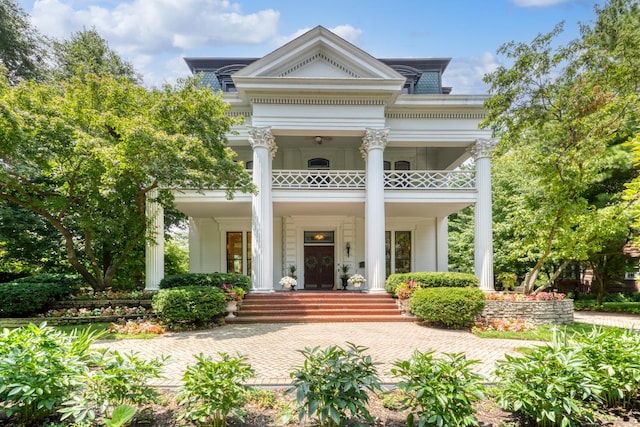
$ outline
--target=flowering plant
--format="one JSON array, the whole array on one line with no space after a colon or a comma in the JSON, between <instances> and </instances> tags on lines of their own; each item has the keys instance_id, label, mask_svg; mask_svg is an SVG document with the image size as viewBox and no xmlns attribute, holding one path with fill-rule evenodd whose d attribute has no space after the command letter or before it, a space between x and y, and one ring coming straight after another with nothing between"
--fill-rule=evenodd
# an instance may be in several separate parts
<instances>
[{"instance_id":1,"label":"flowering plant","mask_svg":"<svg viewBox=\"0 0 640 427\"><path fill-rule=\"evenodd\" d=\"M521 318L501 318L489 319L479 316L474 320L474 324L472 328L473 332L500 331L522 332L536 330L537 326L535 323Z\"/></svg>"},{"instance_id":2,"label":"flowering plant","mask_svg":"<svg viewBox=\"0 0 640 427\"><path fill-rule=\"evenodd\" d=\"M112 322L107 328L108 333L113 333L130 335L147 334L161 334L165 332L164 326L148 320L139 320L129 320L125 322L121 322L117 324Z\"/></svg>"},{"instance_id":3,"label":"flowering plant","mask_svg":"<svg viewBox=\"0 0 640 427\"><path fill-rule=\"evenodd\" d=\"M114 308L110 306L108 307L104 307L91 309L87 308L65 308L54 310L50 310L40 317L58 317L67 318L90 317L126 316L139 315L141 316L151 314L152 310L140 306L136 307L123 307L117 306Z\"/></svg>"},{"instance_id":4,"label":"flowering plant","mask_svg":"<svg viewBox=\"0 0 640 427\"><path fill-rule=\"evenodd\" d=\"M532 295L526 295L519 293L486 293L486 300L507 301L561 301L565 299L566 295L562 293L550 292L539 292L538 294Z\"/></svg>"},{"instance_id":5,"label":"flowering plant","mask_svg":"<svg viewBox=\"0 0 640 427\"><path fill-rule=\"evenodd\" d=\"M225 301L229 302L232 301L242 301L245 294L245 290L243 288L235 286L235 287L229 284L224 283L219 286L224 291L225 297Z\"/></svg>"},{"instance_id":6,"label":"flowering plant","mask_svg":"<svg viewBox=\"0 0 640 427\"><path fill-rule=\"evenodd\" d=\"M285 277L282 277L279 283L283 288L289 288L287 289L293 288L297 285L297 281L293 277L287 276L283 276Z\"/></svg>"},{"instance_id":7,"label":"flowering plant","mask_svg":"<svg viewBox=\"0 0 640 427\"><path fill-rule=\"evenodd\" d=\"M416 282L412 280L410 280L401 284L396 287L395 294L398 299L409 299L413 294L418 286Z\"/></svg>"},{"instance_id":8,"label":"flowering plant","mask_svg":"<svg viewBox=\"0 0 640 427\"><path fill-rule=\"evenodd\" d=\"M364 277L362 275L358 274L354 274L348 279L348 283L358 287L365 283L366 281Z\"/></svg>"}]
</instances>

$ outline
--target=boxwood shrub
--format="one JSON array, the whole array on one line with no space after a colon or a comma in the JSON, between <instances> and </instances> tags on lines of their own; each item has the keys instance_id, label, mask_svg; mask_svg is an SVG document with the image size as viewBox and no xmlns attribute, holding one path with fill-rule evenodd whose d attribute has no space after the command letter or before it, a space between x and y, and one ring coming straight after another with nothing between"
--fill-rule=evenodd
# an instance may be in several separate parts
<instances>
[{"instance_id":1,"label":"boxwood shrub","mask_svg":"<svg viewBox=\"0 0 640 427\"><path fill-rule=\"evenodd\" d=\"M159 284L159 289L165 289L189 286L204 286L219 287L223 284L228 284L236 287L240 287L247 292L250 290L250 277L245 275L234 273L189 273L185 274L173 275L163 278Z\"/></svg>"},{"instance_id":2,"label":"boxwood shrub","mask_svg":"<svg viewBox=\"0 0 640 427\"><path fill-rule=\"evenodd\" d=\"M72 294L78 292L84 282L79 276L59 274L45 274L20 278L10 282L0 284L0 316L7 317L14 317L27 316L39 314L44 312L50 308L50 304L57 300L65 298Z\"/></svg>"},{"instance_id":3,"label":"boxwood shrub","mask_svg":"<svg viewBox=\"0 0 640 427\"><path fill-rule=\"evenodd\" d=\"M210 321L225 313L226 304L225 300L224 293L221 289L209 286L189 286L166 289L160 289L158 293L152 297L152 305L154 312L166 322L171 323L194 323L198 324Z\"/></svg>"},{"instance_id":4,"label":"boxwood shrub","mask_svg":"<svg viewBox=\"0 0 640 427\"><path fill-rule=\"evenodd\" d=\"M441 287L439 288L420 288L415 291L409 302L411 313L422 319L428 323L445 326L456 329L462 329L470 327L474 318L482 313L485 305L485 293L476 287L452 288Z\"/></svg>"},{"instance_id":5,"label":"boxwood shrub","mask_svg":"<svg viewBox=\"0 0 640 427\"><path fill-rule=\"evenodd\" d=\"M413 272L409 273L399 273L390 275L385 282L385 290L390 294L395 295L396 286L409 281L413 281L417 283L419 287L423 288L444 287L465 287L476 286L479 284L479 280L475 275L467 273L449 272Z\"/></svg>"}]
</instances>

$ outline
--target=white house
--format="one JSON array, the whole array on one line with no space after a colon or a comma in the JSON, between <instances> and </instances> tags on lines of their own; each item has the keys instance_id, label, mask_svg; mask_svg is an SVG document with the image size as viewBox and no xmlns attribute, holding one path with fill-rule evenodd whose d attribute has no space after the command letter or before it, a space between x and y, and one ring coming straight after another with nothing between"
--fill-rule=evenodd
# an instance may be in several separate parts
<instances>
[{"instance_id":1,"label":"white house","mask_svg":"<svg viewBox=\"0 0 640 427\"><path fill-rule=\"evenodd\" d=\"M245 117L245 122L228 141L251 172L259 193L252 195L237 194L233 200L227 200L223 191L206 191L204 195L187 189L175 190L175 206L189 216L189 252L191 272L236 272L251 275L253 293L266 293L281 289L278 282L292 264L297 267L298 290L332 289L340 281L338 266L348 264L351 274L360 273L366 278L367 292L383 292L385 277L395 272L448 271L447 215L475 203L475 269L483 289L493 289L490 155L492 148L489 131L477 129L484 116L484 96L450 94L451 88L442 87L442 76L450 59L414 58L376 59L320 25L262 58L186 58L192 73L203 73L204 82L221 93L231 107L229 114ZM147 289L156 289L163 274L163 242L159 240L147 247ZM470 157L475 158L476 172L457 169ZM161 214L156 219L156 228L162 229Z\"/></svg>"}]
</instances>

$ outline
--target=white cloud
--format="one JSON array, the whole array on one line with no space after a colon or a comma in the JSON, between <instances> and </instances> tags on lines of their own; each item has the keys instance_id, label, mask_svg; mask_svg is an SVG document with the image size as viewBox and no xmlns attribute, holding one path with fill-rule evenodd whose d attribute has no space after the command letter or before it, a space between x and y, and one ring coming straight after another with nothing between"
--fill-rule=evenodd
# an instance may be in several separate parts
<instances>
[{"instance_id":1,"label":"white cloud","mask_svg":"<svg viewBox=\"0 0 640 427\"><path fill-rule=\"evenodd\" d=\"M453 58L443 76L443 85L452 87L452 94L488 94L488 87L482 80L484 75L493 71L500 65L495 56L489 52L485 52L480 57L460 58Z\"/></svg>"},{"instance_id":2,"label":"white cloud","mask_svg":"<svg viewBox=\"0 0 640 427\"><path fill-rule=\"evenodd\" d=\"M186 74L186 68L181 58L190 50L206 47L211 48L234 45L257 45L269 42L277 36L280 13L272 9L266 9L251 13L242 13L239 4L224 0L131 0L123 2L114 2L94 0L36 0L31 11L32 24L42 33L57 39L66 39L74 32L95 27L98 32L123 59L131 61L138 70L144 74L146 85L155 85L174 80L174 76L163 75L162 65L169 56L173 58L180 57L182 76ZM177 60L172 59L170 71L175 72Z\"/></svg>"},{"instance_id":3,"label":"white cloud","mask_svg":"<svg viewBox=\"0 0 640 427\"><path fill-rule=\"evenodd\" d=\"M541 7L552 6L557 4L568 3L574 0L511 0L516 6L525 7Z\"/></svg>"}]
</instances>

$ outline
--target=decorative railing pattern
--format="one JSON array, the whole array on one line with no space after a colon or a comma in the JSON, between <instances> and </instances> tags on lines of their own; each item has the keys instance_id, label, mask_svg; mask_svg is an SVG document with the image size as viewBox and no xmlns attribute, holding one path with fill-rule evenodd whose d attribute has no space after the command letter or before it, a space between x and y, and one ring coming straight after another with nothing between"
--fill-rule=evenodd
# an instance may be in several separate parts
<instances>
[{"instance_id":1,"label":"decorative railing pattern","mask_svg":"<svg viewBox=\"0 0 640 427\"><path fill-rule=\"evenodd\" d=\"M272 176L272 189L366 189L366 171L340 170L274 170ZM475 190L475 175L473 171L384 171L384 185L386 189L417 190Z\"/></svg>"}]
</instances>

